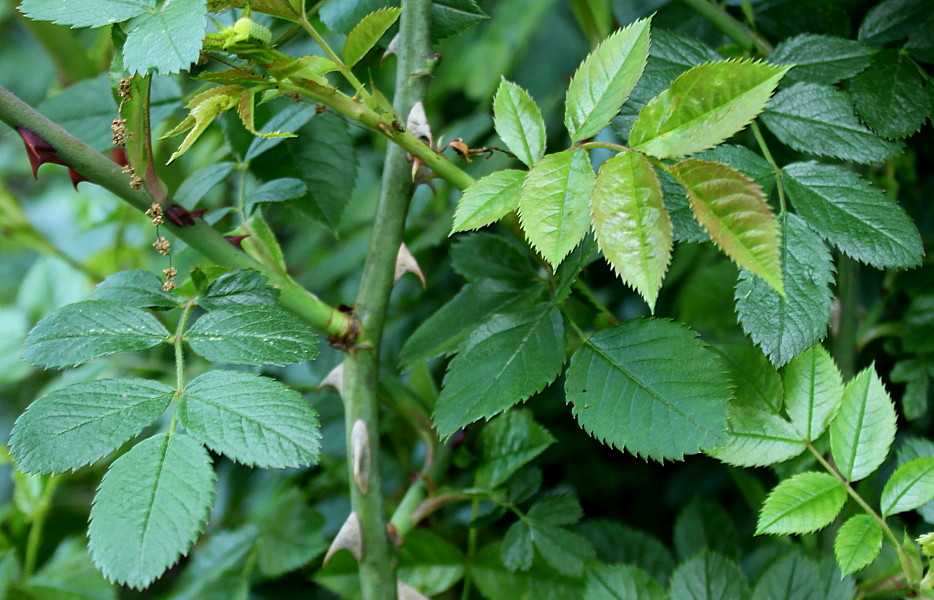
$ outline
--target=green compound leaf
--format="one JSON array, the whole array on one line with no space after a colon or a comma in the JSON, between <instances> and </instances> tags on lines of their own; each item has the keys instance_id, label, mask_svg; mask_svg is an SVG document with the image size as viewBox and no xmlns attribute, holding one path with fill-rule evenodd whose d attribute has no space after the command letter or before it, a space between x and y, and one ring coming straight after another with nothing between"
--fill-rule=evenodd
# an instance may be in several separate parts
<instances>
[{"instance_id":1,"label":"green compound leaf","mask_svg":"<svg viewBox=\"0 0 934 600\"><path fill-rule=\"evenodd\" d=\"M502 561L505 566L512 571L526 571L531 568L534 557L532 530L528 522L520 520L511 525L507 530L500 548Z\"/></svg>"},{"instance_id":2,"label":"green compound leaf","mask_svg":"<svg viewBox=\"0 0 934 600\"><path fill-rule=\"evenodd\" d=\"M726 444L707 450L707 454L730 465L748 467L767 466L788 460L801 454L806 449L806 445L792 425L781 416L767 410L734 406L729 411Z\"/></svg>"},{"instance_id":3,"label":"green compound leaf","mask_svg":"<svg viewBox=\"0 0 934 600\"><path fill-rule=\"evenodd\" d=\"M729 344L716 346L723 358L724 365L728 368L734 388L734 397L731 404L740 407L768 411L776 414L782 409L784 393L781 380L775 368L761 350L751 345Z\"/></svg>"},{"instance_id":4,"label":"green compound leaf","mask_svg":"<svg viewBox=\"0 0 934 600\"><path fill-rule=\"evenodd\" d=\"M93 562L110 581L139 589L145 588L187 552L206 523L215 492L215 477L207 450L185 434L176 433L171 435L161 434L141 442L111 465L100 484L91 509L88 531L89 547Z\"/></svg>"},{"instance_id":5,"label":"green compound leaf","mask_svg":"<svg viewBox=\"0 0 934 600\"><path fill-rule=\"evenodd\" d=\"M886 483L883 490L880 503L883 517L919 508L934 499L934 457L921 457L909 461L899 466Z\"/></svg>"},{"instance_id":6,"label":"green compound leaf","mask_svg":"<svg viewBox=\"0 0 934 600\"><path fill-rule=\"evenodd\" d=\"M62 367L81 364L92 359L125 351L141 350L151 348L167 340L170 334L160 322L148 312L116 302L103 300L90 300L67 305L45 317L31 330L24 343L23 359L42 367Z\"/></svg>"},{"instance_id":7,"label":"green compound leaf","mask_svg":"<svg viewBox=\"0 0 934 600\"><path fill-rule=\"evenodd\" d=\"M831 523L845 503L847 494L843 483L828 473L805 472L796 475L779 483L768 496L760 512L756 531L756 535L767 534L804 534L819 530Z\"/></svg>"},{"instance_id":8,"label":"green compound leaf","mask_svg":"<svg viewBox=\"0 0 934 600\"><path fill-rule=\"evenodd\" d=\"M841 573L845 575L853 573L870 564L880 552L882 544L883 532L878 523L869 515L862 514L853 516L842 525L837 533L834 543L834 551Z\"/></svg>"},{"instance_id":9,"label":"green compound leaf","mask_svg":"<svg viewBox=\"0 0 934 600\"><path fill-rule=\"evenodd\" d=\"M50 21L63 25L69 25L73 27L98 27L127 20L146 12L153 10L155 6L155 0L70 0L66 2L61 2L45 0L24 0L18 9L30 19L42 21Z\"/></svg>"},{"instance_id":10,"label":"green compound leaf","mask_svg":"<svg viewBox=\"0 0 934 600\"><path fill-rule=\"evenodd\" d=\"M748 60L732 60L705 64L692 68L673 81L669 89L660 94L643 108L630 133L629 144L632 148L659 158L678 158L708 149L724 141L746 126L762 111L782 77L789 68Z\"/></svg>"},{"instance_id":11,"label":"green compound leaf","mask_svg":"<svg viewBox=\"0 0 934 600\"><path fill-rule=\"evenodd\" d=\"M610 565L604 564L591 567L586 572L583 600L669 600L664 590L652 577L636 566L620 564Z\"/></svg>"},{"instance_id":12,"label":"green compound leaf","mask_svg":"<svg viewBox=\"0 0 934 600\"><path fill-rule=\"evenodd\" d=\"M434 423L441 437L447 438L460 428L481 418L488 418L541 391L557 377L565 361L563 322L559 310L546 305L541 305L519 312L495 315L472 332L457 356L451 361L435 408Z\"/></svg>"},{"instance_id":13,"label":"green compound leaf","mask_svg":"<svg viewBox=\"0 0 934 600\"><path fill-rule=\"evenodd\" d=\"M783 373L786 412L802 441L812 442L822 435L831 421L837 414L842 403L844 390L842 376L828 352L821 346L816 346L789 362Z\"/></svg>"},{"instance_id":14,"label":"green compound leaf","mask_svg":"<svg viewBox=\"0 0 934 600\"><path fill-rule=\"evenodd\" d=\"M251 270L235 270L223 274L213 281L198 299L198 305L208 310L246 306L275 306L279 296L279 290L268 285L266 277L257 271Z\"/></svg>"},{"instance_id":15,"label":"green compound leaf","mask_svg":"<svg viewBox=\"0 0 934 600\"><path fill-rule=\"evenodd\" d=\"M315 508L309 505L300 488L292 487L261 509L255 518L260 527L260 531L256 541L256 559L260 572L267 577L277 577L299 568L325 552L329 545L323 536L324 520Z\"/></svg>"},{"instance_id":16,"label":"green compound leaf","mask_svg":"<svg viewBox=\"0 0 934 600\"><path fill-rule=\"evenodd\" d=\"M789 82L809 82L830 85L854 76L868 67L874 50L860 42L826 35L803 34L782 40L769 55L767 60L773 64L794 65L784 79Z\"/></svg>"},{"instance_id":17,"label":"green compound leaf","mask_svg":"<svg viewBox=\"0 0 934 600\"><path fill-rule=\"evenodd\" d=\"M861 163L871 163L882 162L901 153L903 149L902 144L881 139L862 124L856 116L848 94L832 87L813 83L799 83L776 94L762 116L762 120L777 138L795 150L815 155L831 157Z\"/></svg>"},{"instance_id":18,"label":"green compound leaf","mask_svg":"<svg viewBox=\"0 0 934 600\"><path fill-rule=\"evenodd\" d=\"M688 159L675 164L670 171L685 189L693 211L696 217L719 248L736 264L762 278L780 293L784 292L776 218L762 196L761 188L753 181L725 164Z\"/></svg>"},{"instance_id":19,"label":"green compound leaf","mask_svg":"<svg viewBox=\"0 0 934 600\"><path fill-rule=\"evenodd\" d=\"M924 22L929 17L934 15L934 4L928 0L886 0L876 5L868 11L859 28L858 36L860 40L873 44L879 45L905 37Z\"/></svg>"},{"instance_id":20,"label":"green compound leaf","mask_svg":"<svg viewBox=\"0 0 934 600\"><path fill-rule=\"evenodd\" d=\"M854 595L852 589L854 585L850 582L840 582L847 588L846 593L832 596L833 583L839 581L839 576L835 569L818 571L817 565L802 552L788 552L776 560L772 560L757 581L750 598L757 600L813 600L820 598L830 600L852 600ZM826 565L833 566L833 561L827 561Z\"/></svg>"},{"instance_id":21,"label":"green compound leaf","mask_svg":"<svg viewBox=\"0 0 934 600\"><path fill-rule=\"evenodd\" d=\"M471 27L488 17L480 7L475 0L433 0L432 5L431 32L433 40L439 40L454 35Z\"/></svg>"},{"instance_id":22,"label":"green compound leaf","mask_svg":"<svg viewBox=\"0 0 934 600\"><path fill-rule=\"evenodd\" d=\"M572 78L568 89L564 122L572 140L577 142L594 136L606 127L629 96L641 76L646 63L650 41L650 19L640 19L610 35L585 58Z\"/></svg>"},{"instance_id":23,"label":"green compound leaf","mask_svg":"<svg viewBox=\"0 0 934 600\"><path fill-rule=\"evenodd\" d=\"M174 128L158 139L166 139L190 130L180 146L170 158L168 163L172 162L187 151L214 120L220 115L238 104L238 99L243 90L242 86L232 85L225 85L212 88L195 96L184 106L191 111L187 117Z\"/></svg>"},{"instance_id":24,"label":"green compound leaf","mask_svg":"<svg viewBox=\"0 0 934 600\"><path fill-rule=\"evenodd\" d=\"M476 229L491 224L519 207L520 193L527 174L525 171L507 169L495 172L480 179L466 189L455 210L452 233Z\"/></svg>"},{"instance_id":25,"label":"green compound leaf","mask_svg":"<svg viewBox=\"0 0 934 600\"><path fill-rule=\"evenodd\" d=\"M502 236L486 232L478 232L458 237L451 246L450 253L453 266L456 271L468 280L478 280L486 278L508 281L531 281L536 275L536 267L532 262L526 249Z\"/></svg>"},{"instance_id":26,"label":"green compound leaf","mask_svg":"<svg viewBox=\"0 0 934 600\"><path fill-rule=\"evenodd\" d=\"M567 600L571 598L582 598L583 586L579 578L574 578L561 574L540 561L534 561L530 569L525 571L513 571L504 566L499 543L484 548L477 554L476 561L471 568L471 572L482 595L489 600L515 600L524 596L541 600Z\"/></svg>"},{"instance_id":27,"label":"green compound leaf","mask_svg":"<svg viewBox=\"0 0 934 600\"><path fill-rule=\"evenodd\" d=\"M578 148L546 156L535 165L526 178L521 190L519 207L521 224L531 245L554 267L558 266L561 262L581 241L590 227L589 200L595 178L587 152Z\"/></svg>"},{"instance_id":28,"label":"green compound leaf","mask_svg":"<svg viewBox=\"0 0 934 600\"><path fill-rule=\"evenodd\" d=\"M783 170L786 189L798 214L805 218L826 239L852 258L879 268L905 268L918 266L921 262L924 252L921 238L916 226L904 210L890 197L855 173L834 165L825 165L814 162L801 162L788 165Z\"/></svg>"},{"instance_id":29,"label":"green compound leaf","mask_svg":"<svg viewBox=\"0 0 934 600\"><path fill-rule=\"evenodd\" d=\"M56 390L34 401L17 420L12 430L10 442L11 452L21 472L36 474L57 474L75 470L102 458L138 434L157 419L168 407L174 393L174 388L155 381L125 378L121 379L108 379L79 383Z\"/></svg>"},{"instance_id":30,"label":"green compound leaf","mask_svg":"<svg viewBox=\"0 0 934 600\"><path fill-rule=\"evenodd\" d=\"M320 437L317 413L308 405L302 395L273 379L243 372L218 370L208 372L196 378L186 387L179 404L179 420L190 433L211 449L245 465L269 468L305 467L317 463L320 446Z\"/></svg>"},{"instance_id":31,"label":"green compound leaf","mask_svg":"<svg viewBox=\"0 0 934 600\"><path fill-rule=\"evenodd\" d=\"M664 205L661 187L652 165L642 154L628 150L619 153L602 165L595 182L590 201L595 235L600 249L615 272L629 285L639 292L652 311L670 261L672 248L672 224Z\"/></svg>"},{"instance_id":32,"label":"green compound leaf","mask_svg":"<svg viewBox=\"0 0 934 600\"><path fill-rule=\"evenodd\" d=\"M672 575L669 587L670 600L746 600L749 596L749 586L745 576L737 564L731 560L713 552L703 551L679 566Z\"/></svg>"},{"instance_id":33,"label":"green compound leaf","mask_svg":"<svg viewBox=\"0 0 934 600\"><path fill-rule=\"evenodd\" d=\"M267 182L254 191L247 200L247 205L264 204L279 202L284 202L301 198L307 195L309 190L307 186L302 180L294 178L279 178Z\"/></svg>"},{"instance_id":34,"label":"green compound leaf","mask_svg":"<svg viewBox=\"0 0 934 600\"><path fill-rule=\"evenodd\" d=\"M548 430L535 422L530 411L517 409L494 418L482 430L479 437L479 463L476 474L476 487L492 489L502 484L518 470L548 448L555 440Z\"/></svg>"},{"instance_id":35,"label":"green compound leaf","mask_svg":"<svg viewBox=\"0 0 934 600\"><path fill-rule=\"evenodd\" d=\"M565 384L567 397L580 426L597 439L619 449L658 460L677 459L724 442L727 406L731 393L729 380L713 351L706 347L689 328L668 321L653 319L636 319L597 333L578 349L572 357Z\"/></svg>"},{"instance_id":36,"label":"green compound leaf","mask_svg":"<svg viewBox=\"0 0 934 600\"><path fill-rule=\"evenodd\" d=\"M174 0L161 9L142 18L128 35L123 51L124 66L131 74L136 73L144 74L152 70L164 75L175 73L186 69L199 58L205 33L205 17L207 13L205 0Z\"/></svg>"},{"instance_id":37,"label":"green compound leaf","mask_svg":"<svg viewBox=\"0 0 934 600\"><path fill-rule=\"evenodd\" d=\"M846 385L840 410L830 426L831 447L838 471L849 481L857 481L871 474L883 463L894 440L896 429L896 416L894 406L881 380L871 366L862 371Z\"/></svg>"},{"instance_id":38,"label":"green compound leaf","mask_svg":"<svg viewBox=\"0 0 934 600\"><path fill-rule=\"evenodd\" d=\"M368 53L385 33L396 21L401 13L401 8L385 8L369 14L360 21L347 36L343 51L344 64L348 67L352 67Z\"/></svg>"},{"instance_id":39,"label":"green compound leaf","mask_svg":"<svg viewBox=\"0 0 934 600\"><path fill-rule=\"evenodd\" d=\"M424 528L418 528L408 533L404 546L399 550L399 563L398 574L400 579L426 596L433 597L443 593L463 578L467 560L463 553L455 546L444 538Z\"/></svg>"},{"instance_id":40,"label":"green compound leaf","mask_svg":"<svg viewBox=\"0 0 934 600\"><path fill-rule=\"evenodd\" d=\"M531 534L535 547L544 559L556 570L563 574L578 577L582 574L585 563L594 559L596 555L593 546L583 537L564 528L546 524L533 520L531 527Z\"/></svg>"},{"instance_id":41,"label":"green compound leaf","mask_svg":"<svg viewBox=\"0 0 934 600\"><path fill-rule=\"evenodd\" d=\"M898 50L882 50L873 57L871 66L850 81L850 89L855 107L862 121L879 135L888 138L903 138L915 133L921 128L931 111L925 87L925 79L919 66Z\"/></svg>"},{"instance_id":42,"label":"green compound leaf","mask_svg":"<svg viewBox=\"0 0 934 600\"><path fill-rule=\"evenodd\" d=\"M185 338L194 352L211 361L230 364L283 366L313 359L317 354L317 336L290 314L279 308L267 306L243 306L215 310L202 316L186 334Z\"/></svg>"},{"instance_id":43,"label":"green compound leaf","mask_svg":"<svg viewBox=\"0 0 934 600\"><path fill-rule=\"evenodd\" d=\"M531 168L539 160L544 156L547 136L544 122L539 108L527 91L515 84L504 79L500 83L493 101L494 121L496 132L518 159Z\"/></svg>"},{"instance_id":44,"label":"green compound leaf","mask_svg":"<svg viewBox=\"0 0 934 600\"><path fill-rule=\"evenodd\" d=\"M741 271L735 294L737 312L743 329L776 366L781 366L822 339L826 333L832 301L829 285L833 282L833 266L829 250L820 238L796 215L787 214L780 219L784 224L781 240L783 278L786 293L783 297L765 282L746 271Z\"/></svg>"},{"instance_id":45,"label":"green compound leaf","mask_svg":"<svg viewBox=\"0 0 934 600\"><path fill-rule=\"evenodd\" d=\"M97 286L92 299L112 301L139 308L169 309L178 306L179 301L171 294L162 290L162 281L152 272L142 270L130 270L116 273L109 276Z\"/></svg>"}]
</instances>

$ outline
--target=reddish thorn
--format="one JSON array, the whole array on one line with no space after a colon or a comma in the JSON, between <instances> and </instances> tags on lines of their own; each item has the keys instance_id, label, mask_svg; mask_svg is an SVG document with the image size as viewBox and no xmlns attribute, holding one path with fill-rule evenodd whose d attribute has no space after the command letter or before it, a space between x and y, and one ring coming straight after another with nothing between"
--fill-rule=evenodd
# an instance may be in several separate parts
<instances>
[{"instance_id":1,"label":"reddish thorn","mask_svg":"<svg viewBox=\"0 0 934 600\"><path fill-rule=\"evenodd\" d=\"M460 429L451 436L450 445L452 448L456 448L463 444L466 439L466 434L464 429Z\"/></svg>"},{"instance_id":2,"label":"reddish thorn","mask_svg":"<svg viewBox=\"0 0 934 600\"><path fill-rule=\"evenodd\" d=\"M67 166L65 162L58 156L53 146L43 138L34 132L24 127L17 126L16 131L23 140L32 168L35 179L38 180L38 168L43 164L49 163L63 165Z\"/></svg>"},{"instance_id":3,"label":"reddish thorn","mask_svg":"<svg viewBox=\"0 0 934 600\"><path fill-rule=\"evenodd\" d=\"M236 248L242 251L243 249L242 244L242 240L250 236L250 234L245 235L233 236L224 236L226 240L232 244Z\"/></svg>"},{"instance_id":4,"label":"reddish thorn","mask_svg":"<svg viewBox=\"0 0 934 600\"><path fill-rule=\"evenodd\" d=\"M125 148L121 146L116 146L111 149L111 157L114 162L123 167L128 166L128 159L126 153Z\"/></svg>"},{"instance_id":5,"label":"reddish thorn","mask_svg":"<svg viewBox=\"0 0 934 600\"><path fill-rule=\"evenodd\" d=\"M194 226L194 218L202 218L207 209L201 209L193 211L189 211L177 204L173 204L164 210L164 217L170 222L179 227Z\"/></svg>"},{"instance_id":6,"label":"reddish thorn","mask_svg":"<svg viewBox=\"0 0 934 600\"><path fill-rule=\"evenodd\" d=\"M68 167L69 174L73 185L76 192L78 188L78 183L85 181L89 181L88 179L70 167Z\"/></svg>"}]
</instances>

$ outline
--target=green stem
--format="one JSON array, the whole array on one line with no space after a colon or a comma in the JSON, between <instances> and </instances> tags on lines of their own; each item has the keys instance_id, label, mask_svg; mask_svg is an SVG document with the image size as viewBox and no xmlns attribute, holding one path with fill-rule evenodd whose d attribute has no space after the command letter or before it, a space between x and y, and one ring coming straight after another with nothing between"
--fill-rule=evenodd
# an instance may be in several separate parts
<instances>
[{"instance_id":1,"label":"green stem","mask_svg":"<svg viewBox=\"0 0 934 600\"><path fill-rule=\"evenodd\" d=\"M619 152L621 152L629 149L627 147L620 144L605 142L592 141L583 143L577 145L577 147L585 149L604 149Z\"/></svg>"},{"instance_id":2,"label":"green stem","mask_svg":"<svg viewBox=\"0 0 934 600\"><path fill-rule=\"evenodd\" d=\"M351 70L326 42L320 34L308 20L304 15L298 22L301 27L306 31L321 48L332 62L337 66L338 70L344 77L354 88L356 93L366 100L370 98L362 83L358 80Z\"/></svg>"},{"instance_id":3,"label":"green stem","mask_svg":"<svg viewBox=\"0 0 934 600\"><path fill-rule=\"evenodd\" d=\"M258 270L268 277L271 283L281 289L280 303L319 331L331 336L344 336L353 331L353 320L349 315L331 307L285 276L265 266L234 247L216 230L201 220L196 220L195 225L181 228L166 222L163 226L209 260L226 267ZM0 85L0 120L12 127L25 127L38 134L55 148L58 156L89 180L105 188L141 212L148 210L153 200L147 192L130 188L127 177L115 163L71 135L26 104Z\"/></svg>"},{"instance_id":4,"label":"green stem","mask_svg":"<svg viewBox=\"0 0 934 600\"><path fill-rule=\"evenodd\" d=\"M177 326L173 341L176 372L176 388L175 399L177 408L177 402L183 393L185 385L184 372L184 354L183 350L184 338L191 312L195 304L195 300L191 299L185 304ZM169 429L169 435L173 434L175 430L177 422L177 411L173 411L172 419Z\"/></svg>"},{"instance_id":5,"label":"green stem","mask_svg":"<svg viewBox=\"0 0 934 600\"><path fill-rule=\"evenodd\" d=\"M683 3L709 21L737 44L748 50L758 49L766 54L772 51L772 46L755 33L734 18L722 8L709 0L682 0Z\"/></svg>"},{"instance_id":6,"label":"green stem","mask_svg":"<svg viewBox=\"0 0 934 600\"><path fill-rule=\"evenodd\" d=\"M466 567L462 589L461 600L469 600L472 582L471 573L476 554L477 538L477 528L471 527L468 534L468 540L466 556ZM471 512L471 522L475 521L478 515L480 499L476 498L472 501Z\"/></svg>"},{"instance_id":7,"label":"green stem","mask_svg":"<svg viewBox=\"0 0 934 600\"><path fill-rule=\"evenodd\" d=\"M857 319L857 299L859 271L857 262L841 253L837 253L837 296L839 304L838 325L833 345L834 358L845 380L852 378L856 371Z\"/></svg>"},{"instance_id":8,"label":"green stem","mask_svg":"<svg viewBox=\"0 0 934 600\"><path fill-rule=\"evenodd\" d=\"M410 163L403 148L393 145L387 151L370 246L364 266L355 308L362 331L357 346L344 357L344 393L347 446L353 453L361 449L369 454L369 472L364 486L353 474L354 459L348 461L351 503L360 523L363 552L358 564L363 600L397 600L394 552L387 534L379 464L380 449L377 392L379 377L379 350L394 276L396 256L402 241L406 215L413 188ZM430 55L430 0L403 0L401 13L394 108L398 114L408 114L414 104L424 97L428 79L420 76ZM353 439L354 430L364 433L363 442Z\"/></svg>"},{"instance_id":9,"label":"green stem","mask_svg":"<svg viewBox=\"0 0 934 600\"><path fill-rule=\"evenodd\" d=\"M53 476L47 481L38 506L34 514L27 540L25 552L22 576L23 580L27 579L34 573L44 528L45 520L50 508L53 496L60 480L60 476Z\"/></svg>"}]
</instances>

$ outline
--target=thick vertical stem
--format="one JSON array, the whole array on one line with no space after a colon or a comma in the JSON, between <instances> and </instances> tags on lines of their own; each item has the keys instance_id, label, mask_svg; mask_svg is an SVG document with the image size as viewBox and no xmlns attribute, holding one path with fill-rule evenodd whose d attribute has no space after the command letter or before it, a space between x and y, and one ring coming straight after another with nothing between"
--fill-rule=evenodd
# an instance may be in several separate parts
<instances>
[{"instance_id":1,"label":"thick vertical stem","mask_svg":"<svg viewBox=\"0 0 934 600\"><path fill-rule=\"evenodd\" d=\"M833 346L834 357L844 379L848 380L854 376L856 363L857 302L858 280L858 264L852 259L841 253L837 255L837 298L839 303L838 326Z\"/></svg>"},{"instance_id":2,"label":"thick vertical stem","mask_svg":"<svg viewBox=\"0 0 934 600\"><path fill-rule=\"evenodd\" d=\"M411 168L404 149L392 144L387 149L381 188L369 250L365 264L355 307L362 332L354 351L347 355L344 362L344 393L349 465L351 503L361 525L362 551L359 568L363 600L396 600L396 585L394 557L387 531L379 467L379 440L377 395L379 350L395 269L395 261L402 239L405 220L412 191ZM403 118L424 95L428 80L423 75L430 53L430 0L402 0L394 108ZM368 464L364 482L355 465ZM369 460L361 461L354 455L366 451Z\"/></svg>"}]
</instances>

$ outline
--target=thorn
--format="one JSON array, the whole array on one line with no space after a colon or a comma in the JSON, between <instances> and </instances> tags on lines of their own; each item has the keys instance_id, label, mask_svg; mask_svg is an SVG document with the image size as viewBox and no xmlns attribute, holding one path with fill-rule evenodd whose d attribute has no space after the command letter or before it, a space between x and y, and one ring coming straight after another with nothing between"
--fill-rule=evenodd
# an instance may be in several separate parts
<instances>
[{"instance_id":1,"label":"thorn","mask_svg":"<svg viewBox=\"0 0 934 600\"><path fill-rule=\"evenodd\" d=\"M75 191L77 191L78 187L78 183L86 181L90 181L88 179L70 167L68 167L69 175Z\"/></svg>"},{"instance_id":2,"label":"thorn","mask_svg":"<svg viewBox=\"0 0 934 600\"><path fill-rule=\"evenodd\" d=\"M398 282L406 273L413 273L420 279L423 285L423 289L426 288L426 279L416 260L403 242L399 248L396 260L394 278L394 284Z\"/></svg>"},{"instance_id":3,"label":"thorn","mask_svg":"<svg viewBox=\"0 0 934 600\"><path fill-rule=\"evenodd\" d=\"M434 142L432 132L428 122L423 103L420 101L414 104L407 118L406 129L433 148Z\"/></svg>"},{"instance_id":4,"label":"thorn","mask_svg":"<svg viewBox=\"0 0 934 600\"><path fill-rule=\"evenodd\" d=\"M224 236L227 241L232 245L239 250L243 251L242 242L245 238L251 237L251 234L247 234L245 235L234 235Z\"/></svg>"},{"instance_id":5,"label":"thorn","mask_svg":"<svg viewBox=\"0 0 934 600\"><path fill-rule=\"evenodd\" d=\"M321 382L316 389L320 390L328 386L332 387L343 397L344 386L343 381L343 362L329 372L325 378Z\"/></svg>"},{"instance_id":6,"label":"thorn","mask_svg":"<svg viewBox=\"0 0 934 600\"><path fill-rule=\"evenodd\" d=\"M399 36L397 33L390 42L386 50L383 54L381 60L381 65L391 54L397 54L397 51L399 43Z\"/></svg>"},{"instance_id":7,"label":"thorn","mask_svg":"<svg viewBox=\"0 0 934 600\"><path fill-rule=\"evenodd\" d=\"M335 553L342 550L348 550L359 562L363 555L361 529L358 517L355 512L351 512L347 519L342 526L325 555L322 564L326 566Z\"/></svg>"},{"instance_id":8,"label":"thorn","mask_svg":"<svg viewBox=\"0 0 934 600\"><path fill-rule=\"evenodd\" d=\"M353 426L351 434L351 440L353 477L358 488L363 496L368 493L371 463L371 454L368 430L365 422L361 419L357 419Z\"/></svg>"},{"instance_id":9,"label":"thorn","mask_svg":"<svg viewBox=\"0 0 934 600\"><path fill-rule=\"evenodd\" d=\"M17 126L15 129L23 140L27 154L33 170L34 178L38 181L38 168L42 165L48 163L68 166L58 155L53 146L43 138L34 132L24 127Z\"/></svg>"},{"instance_id":10,"label":"thorn","mask_svg":"<svg viewBox=\"0 0 934 600\"><path fill-rule=\"evenodd\" d=\"M164 217L170 222L179 227L193 226L195 223L194 218L202 218L207 209L201 209L193 211L189 211L177 204L173 204L164 210Z\"/></svg>"},{"instance_id":11,"label":"thorn","mask_svg":"<svg viewBox=\"0 0 934 600\"><path fill-rule=\"evenodd\" d=\"M407 584L400 580L397 580L397 594L398 600L431 600L426 596L424 595L415 588Z\"/></svg>"}]
</instances>

